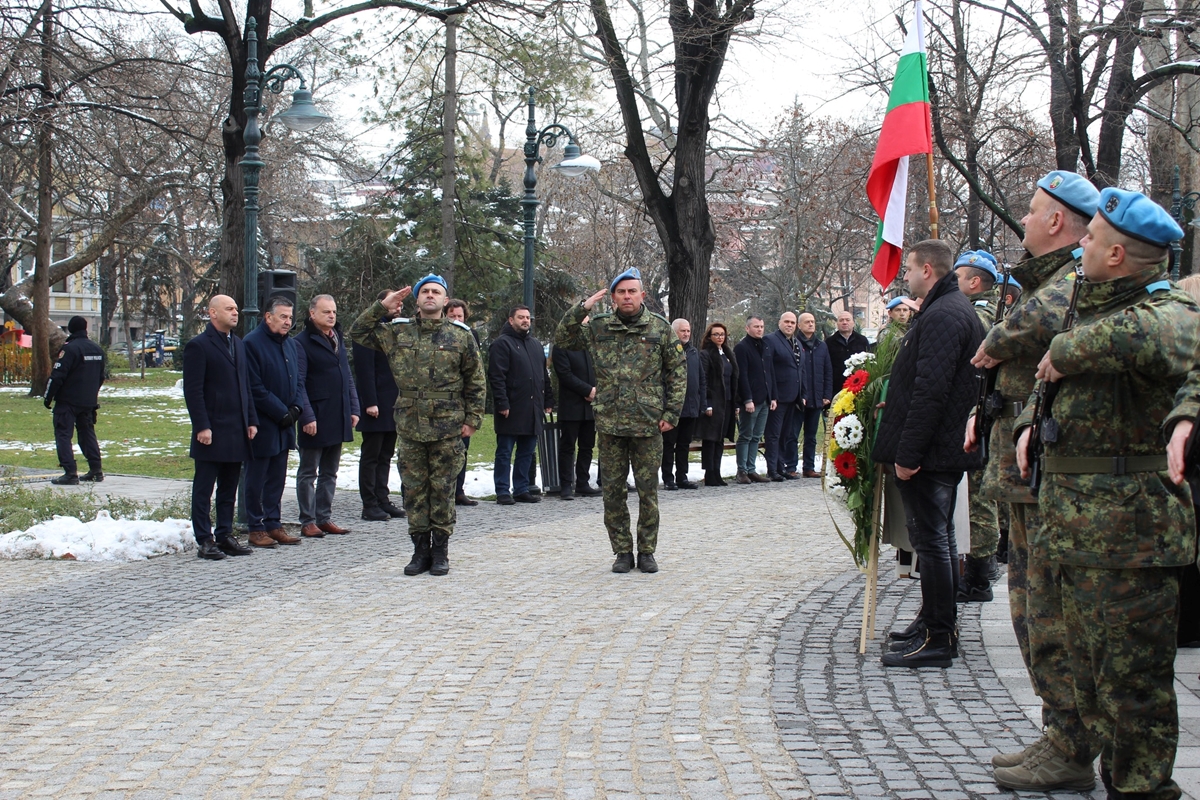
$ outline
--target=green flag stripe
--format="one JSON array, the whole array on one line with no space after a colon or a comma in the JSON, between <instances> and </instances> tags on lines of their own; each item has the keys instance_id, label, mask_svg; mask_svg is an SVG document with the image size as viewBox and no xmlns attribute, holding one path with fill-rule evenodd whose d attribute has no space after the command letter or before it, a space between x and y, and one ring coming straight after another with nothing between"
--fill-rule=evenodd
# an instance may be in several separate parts
<instances>
[{"instance_id":1,"label":"green flag stripe","mask_svg":"<svg viewBox=\"0 0 1200 800\"><path fill-rule=\"evenodd\" d=\"M888 111L901 105L916 102L929 103L927 76L926 55L922 53L911 53L903 56L899 61L896 74L889 97Z\"/></svg>"}]
</instances>

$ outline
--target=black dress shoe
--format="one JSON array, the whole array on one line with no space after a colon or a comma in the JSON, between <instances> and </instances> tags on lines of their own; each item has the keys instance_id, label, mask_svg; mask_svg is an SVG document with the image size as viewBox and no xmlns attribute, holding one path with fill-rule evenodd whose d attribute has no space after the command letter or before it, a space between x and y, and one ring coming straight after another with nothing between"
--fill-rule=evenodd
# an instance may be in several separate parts
<instances>
[{"instance_id":1,"label":"black dress shoe","mask_svg":"<svg viewBox=\"0 0 1200 800\"><path fill-rule=\"evenodd\" d=\"M696 483L686 479L677 481L677 486L681 489L698 489L699 485Z\"/></svg>"},{"instance_id":2,"label":"black dress shoe","mask_svg":"<svg viewBox=\"0 0 1200 800\"><path fill-rule=\"evenodd\" d=\"M677 486L675 482L671 481L664 481L664 489L672 491L677 490Z\"/></svg>"},{"instance_id":3,"label":"black dress shoe","mask_svg":"<svg viewBox=\"0 0 1200 800\"><path fill-rule=\"evenodd\" d=\"M632 553L618 553L612 567L612 572L622 574L630 572L634 565L634 557Z\"/></svg>"},{"instance_id":4,"label":"black dress shoe","mask_svg":"<svg viewBox=\"0 0 1200 800\"><path fill-rule=\"evenodd\" d=\"M524 492L513 495L513 501L523 503L537 503L541 501L541 494L535 495L529 492Z\"/></svg>"},{"instance_id":5,"label":"black dress shoe","mask_svg":"<svg viewBox=\"0 0 1200 800\"><path fill-rule=\"evenodd\" d=\"M585 482L584 483L576 485L576 493L582 497L593 497L602 495L602 489L594 487Z\"/></svg>"},{"instance_id":6,"label":"black dress shoe","mask_svg":"<svg viewBox=\"0 0 1200 800\"><path fill-rule=\"evenodd\" d=\"M89 470L88 472L78 478L82 482L102 482L104 479L104 475L102 471L98 470Z\"/></svg>"},{"instance_id":7,"label":"black dress shoe","mask_svg":"<svg viewBox=\"0 0 1200 800\"><path fill-rule=\"evenodd\" d=\"M462 506L478 506L478 501L474 500L463 493L457 493L455 499L455 505Z\"/></svg>"},{"instance_id":8,"label":"black dress shoe","mask_svg":"<svg viewBox=\"0 0 1200 800\"><path fill-rule=\"evenodd\" d=\"M793 470L783 473L783 477L787 480L797 480L801 478L801 475L797 472Z\"/></svg>"},{"instance_id":9,"label":"black dress shoe","mask_svg":"<svg viewBox=\"0 0 1200 800\"><path fill-rule=\"evenodd\" d=\"M53 479L50 482L55 485L78 485L80 482L79 477L75 474L65 474Z\"/></svg>"},{"instance_id":10,"label":"black dress shoe","mask_svg":"<svg viewBox=\"0 0 1200 800\"><path fill-rule=\"evenodd\" d=\"M560 489L559 499L565 501L569 501L574 499L574 493L572 488L569 485L563 484Z\"/></svg>"},{"instance_id":11,"label":"black dress shoe","mask_svg":"<svg viewBox=\"0 0 1200 800\"><path fill-rule=\"evenodd\" d=\"M786 480L784 476L780 474L776 473L769 473L768 476L771 482L783 482Z\"/></svg>"},{"instance_id":12,"label":"black dress shoe","mask_svg":"<svg viewBox=\"0 0 1200 800\"><path fill-rule=\"evenodd\" d=\"M239 556L250 555L253 551L252 547L245 546L232 537L223 537L216 540L216 547L223 553L228 556Z\"/></svg>"},{"instance_id":13,"label":"black dress shoe","mask_svg":"<svg viewBox=\"0 0 1200 800\"><path fill-rule=\"evenodd\" d=\"M390 516L388 517L397 519L406 517L407 515L404 509L396 505L389 500L380 504L380 508Z\"/></svg>"},{"instance_id":14,"label":"black dress shoe","mask_svg":"<svg viewBox=\"0 0 1200 800\"><path fill-rule=\"evenodd\" d=\"M497 504L502 505L510 506L515 504L515 501L511 495L503 494L505 495L498 495L496 499Z\"/></svg>"},{"instance_id":15,"label":"black dress shoe","mask_svg":"<svg viewBox=\"0 0 1200 800\"><path fill-rule=\"evenodd\" d=\"M363 509L361 516L362 520L375 521L387 521L392 518L387 512L380 508L376 507Z\"/></svg>"},{"instance_id":16,"label":"black dress shoe","mask_svg":"<svg viewBox=\"0 0 1200 800\"><path fill-rule=\"evenodd\" d=\"M206 540L199 543L197 554L199 558L211 560L221 560L227 557L218 547L214 541L210 540Z\"/></svg>"}]
</instances>

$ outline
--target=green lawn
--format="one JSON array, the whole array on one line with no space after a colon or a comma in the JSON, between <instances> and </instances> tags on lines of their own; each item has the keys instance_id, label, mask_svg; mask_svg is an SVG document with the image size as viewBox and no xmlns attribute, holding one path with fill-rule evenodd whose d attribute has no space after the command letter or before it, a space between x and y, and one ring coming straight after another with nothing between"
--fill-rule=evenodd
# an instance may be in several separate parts
<instances>
[{"instance_id":1,"label":"green lawn","mask_svg":"<svg viewBox=\"0 0 1200 800\"><path fill-rule=\"evenodd\" d=\"M148 369L144 380L136 373L116 373L102 391L97 427L106 472L172 478L191 478L194 466L187 455L190 438L190 426L182 395L172 390L182 373L163 369ZM40 398L28 398L20 387L0 387L0 465L57 470L51 412L44 408ZM482 429L472 438L469 459L470 466L493 463L495 438L490 417L485 417ZM357 448L360 440L356 433L356 444L345 446ZM86 465L76 449L81 468Z\"/></svg>"}]
</instances>

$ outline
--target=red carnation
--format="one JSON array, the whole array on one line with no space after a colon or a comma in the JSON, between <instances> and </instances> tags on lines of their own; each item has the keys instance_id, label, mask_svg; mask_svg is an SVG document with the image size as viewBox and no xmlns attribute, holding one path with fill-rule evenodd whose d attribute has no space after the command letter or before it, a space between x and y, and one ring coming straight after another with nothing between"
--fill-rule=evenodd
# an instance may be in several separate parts
<instances>
[{"instance_id":1,"label":"red carnation","mask_svg":"<svg viewBox=\"0 0 1200 800\"><path fill-rule=\"evenodd\" d=\"M866 370L857 370L846 379L843 386L845 390L853 394L860 392L869 383L870 375Z\"/></svg>"},{"instance_id":2,"label":"red carnation","mask_svg":"<svg viewBox=\"0 0 1200 800\"><path fill-rule=\"evenodd\" d=\"M854 479L857 475L857 460L855 455L851 452L844 452L835 457L834 462L834 466L839 475L847 479Z\"/></svg>"}]
</instances>

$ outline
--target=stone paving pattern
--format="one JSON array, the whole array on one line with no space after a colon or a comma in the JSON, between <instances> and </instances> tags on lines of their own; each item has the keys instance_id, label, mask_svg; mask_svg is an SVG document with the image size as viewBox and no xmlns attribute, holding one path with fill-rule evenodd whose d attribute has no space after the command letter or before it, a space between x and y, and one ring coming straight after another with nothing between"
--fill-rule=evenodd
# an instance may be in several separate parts
<instances>
[{"instance_id":1,"label":"stone paving pattern","mask_svg":"<svg viewBox=\"0 0 1200 800\"><path fill-rule=\"evenodd\" d=\"M334 517L355 532L220 562L202 562L189 553L122 565L0 561L0 798L52 797L751 798L863 797L944 798L1008 795L990 782L990 755L1031 742L1039 735L1018 701L1020 677L998 678L983 644L981 608L995 621L999 603L965 607L961 657L950 670L882 670L877 639L866 657L856 654L863 580L834 532L817 481L660 494L663 523L657 575L612 575L599 498L461 509L447 578L402 576L411 549L402 523L363 523L355 493L338 492ZM894 581L884 569L879 632L916 613L917 581ZM174 482L127 491L175 492ZM284 514L296 510L288 492Z\"/></svg>"}]
</instances>

